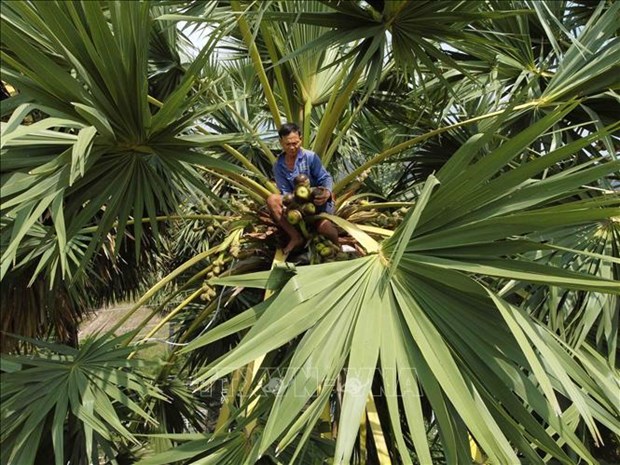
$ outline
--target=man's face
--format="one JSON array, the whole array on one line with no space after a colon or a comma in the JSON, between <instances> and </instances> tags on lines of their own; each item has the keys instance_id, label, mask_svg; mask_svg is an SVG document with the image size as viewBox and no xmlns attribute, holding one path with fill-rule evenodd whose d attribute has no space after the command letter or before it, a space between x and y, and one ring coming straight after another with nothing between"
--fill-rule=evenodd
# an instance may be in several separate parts
<instances>
[{"instance_id":1,"label":"man's face","mask_svg":"<svg viewBox=\"0 0 620 465\"><path fill-rule=\"evenodd\" d=\"M280 138L280 142L283 149L286 155L291 157L297 154L297 152L301 145L301 136L297 133L293 132L288 135Z\"/></svg>"}]
</instances>

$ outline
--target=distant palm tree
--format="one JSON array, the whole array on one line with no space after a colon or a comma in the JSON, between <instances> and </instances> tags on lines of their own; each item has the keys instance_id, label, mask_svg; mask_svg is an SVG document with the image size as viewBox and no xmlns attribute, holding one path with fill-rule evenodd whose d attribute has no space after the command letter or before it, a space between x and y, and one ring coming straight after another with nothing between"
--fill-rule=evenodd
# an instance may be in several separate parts
<instances>
[{"instance_id":1,"label":"distant palm tree","mask_svg":"<svg viewBox=\"0 0 620 465\"><path fill-rule=\"evenodd\" d=\"M545 463L594 463L613 456L614 435L619 435L617 343L620 284L620 203L618 185L620 40L616 34L620 3L581 1L251 2L4 2L1 6L2 79L18 92L2 102L2 372L2 463L35 464L54 455L55 464L110 463L282 464ZM306 147L316 151L335 178L336 215L332 215L351 251L324 258L310 227L308 265L287 263L280 250L279 233L263 207L264 199L276 190L270 169L279 151L275 129L286 120L300 123ZM131 309L111 331L79 344L76 338L78 322L92 308L129 297L165 316L159 326L171 322L173 333L160 364L143 350L159 328L137 342L136 333L113 335L133 313ZM197 51L188 38L201 34L206 45Z\"/></svg>"}]
</instances>

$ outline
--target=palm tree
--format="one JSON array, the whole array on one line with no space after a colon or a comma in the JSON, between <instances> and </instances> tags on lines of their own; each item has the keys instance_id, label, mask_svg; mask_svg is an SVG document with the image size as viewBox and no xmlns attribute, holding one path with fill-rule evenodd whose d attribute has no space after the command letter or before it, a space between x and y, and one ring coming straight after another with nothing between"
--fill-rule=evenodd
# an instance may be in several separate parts
<instances>
[{"instance_id":1,"label":"palm tree","mask_svg":"<svg viewBox=\"0 0 620 465\"><path fill-rule=\"evenodd\" d=\"M2 3L2 79L18 92L2 102L2 330L2 463L29 463L53 454L55 463L131 463L272 464L371 463L599 463L601 443L620 433L617 359L620 201L617 194L620 40L617 36L618 3L501 1L231 2ZM356 251L325 260L310 240L310 265L285 263L279 251L278 231L260 206L275 187L269 178L278 148L274 129L284 120L300 122L306 146L316 151L336 178L337 212L331 216ZM157 367L142 360L140 353L152 336L115 335L132 310L109 332L81 344L74 337L81 316L96 305L133 296L172 323L171 345ZM203 47L193 52L189 37L205 36ZM225 400L212 399L225 386Z\"/></svg>"}]
</instances>

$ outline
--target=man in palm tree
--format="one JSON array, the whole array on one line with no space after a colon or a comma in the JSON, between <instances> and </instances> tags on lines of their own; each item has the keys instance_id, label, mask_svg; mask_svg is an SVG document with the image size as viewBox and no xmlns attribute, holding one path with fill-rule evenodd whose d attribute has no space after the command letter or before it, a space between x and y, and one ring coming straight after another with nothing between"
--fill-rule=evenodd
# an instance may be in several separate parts
<instances>
[{"instance_id":1,"label":"man in palm tree","mask_svg":"<svg viewBox=\"0 0 620 465\"><path fill-rule=\"evenodd\" d=\"M303 173L309 178L311 187L322 187L317 195L313 196L313 202L317 207L317 212L333 213L334 207L331 191L333 183L332 177L322 165L319 156L313 152L305 149L301 146L302 140L300 128L296 123L286 123L279 128L278 132L280 143L283 149L274 165L273 170L277 186L282 194L273 194L268 197L267 202L268 209L278 224L289 235L289 241L283 251L286 255L297 247L303 245L304 240L300 233L287 219L283 214L282 199L283 195L294 192L295 186L294 178ZM334 224L324 218L316 222L316 230L337 245L338 233Z\"/></svg>"}]
</instances>

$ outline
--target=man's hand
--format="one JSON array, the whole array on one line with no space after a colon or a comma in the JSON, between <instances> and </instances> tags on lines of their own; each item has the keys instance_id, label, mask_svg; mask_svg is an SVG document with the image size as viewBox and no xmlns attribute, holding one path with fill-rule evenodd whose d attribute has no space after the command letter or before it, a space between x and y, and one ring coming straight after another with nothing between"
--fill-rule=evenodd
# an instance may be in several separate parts
<instances>
[{"instance_id":1,"label":"man's hand","mask_svg":"<svg viewBox=\"0 0 620 465\"><path fill-rule=\"evenodd\" d=\"M331 196L331 192L327 189L323 187L319 187L318 189L318 193L314 195L313 203L318 206L320 206L324 204L329 200Z\"/></svg>"}]
</instances>

